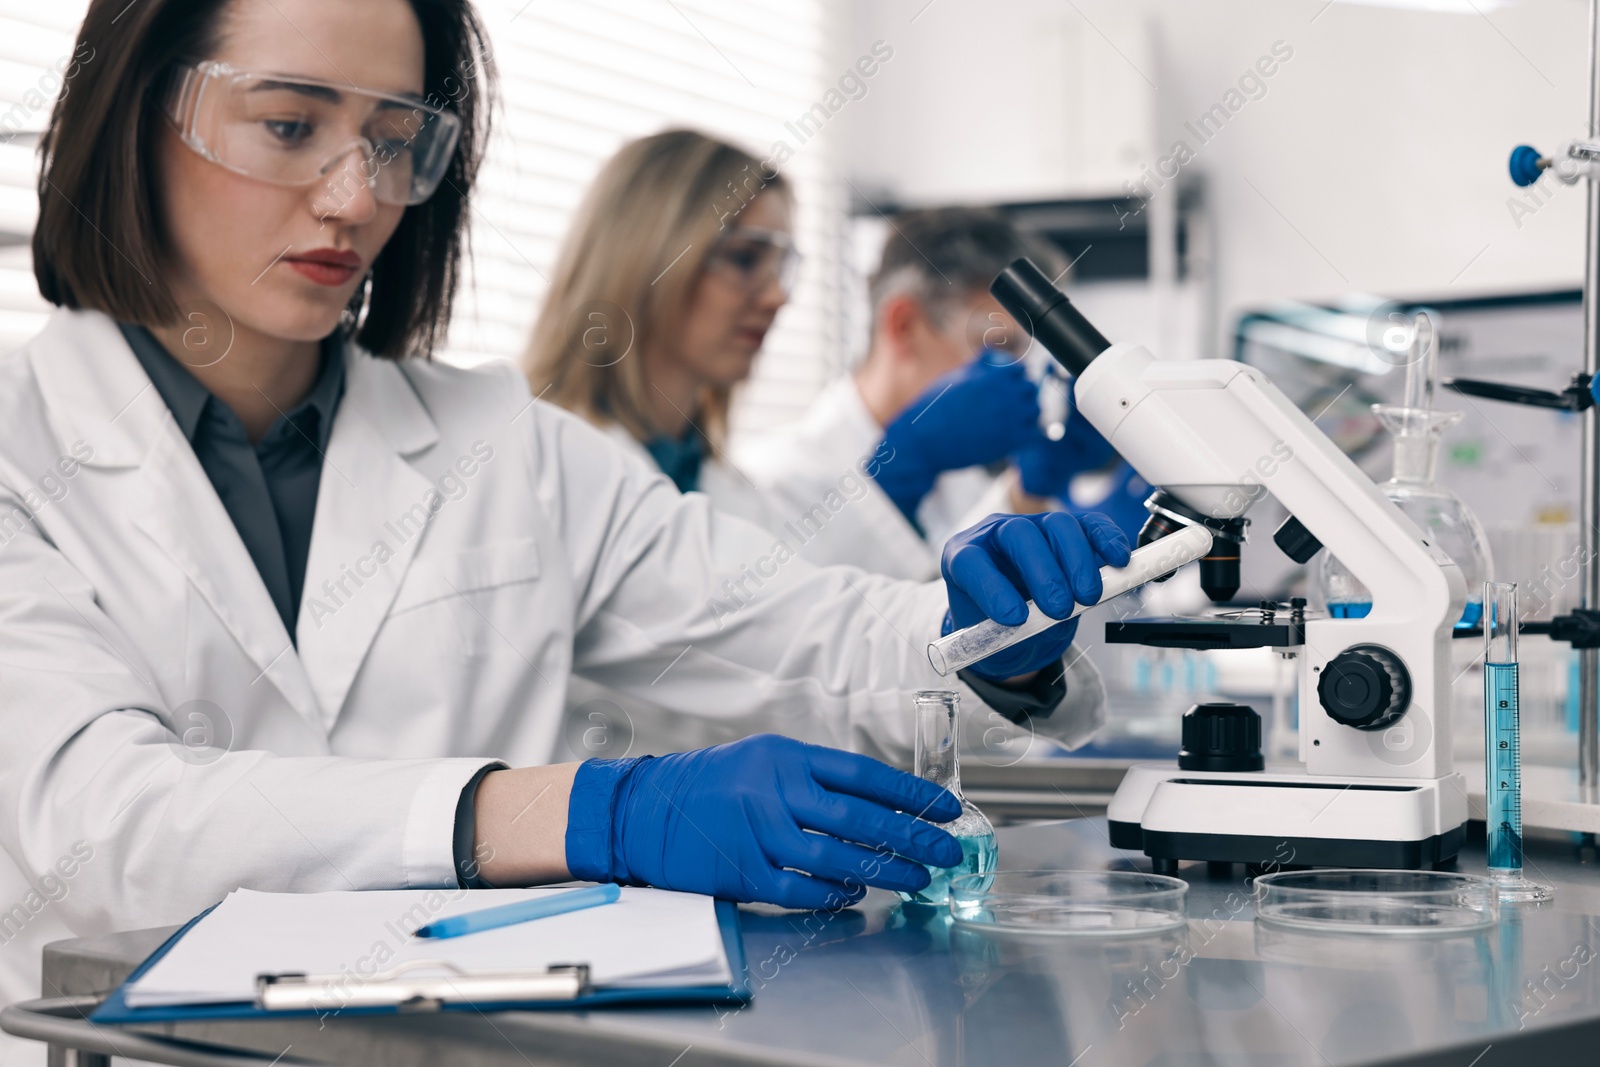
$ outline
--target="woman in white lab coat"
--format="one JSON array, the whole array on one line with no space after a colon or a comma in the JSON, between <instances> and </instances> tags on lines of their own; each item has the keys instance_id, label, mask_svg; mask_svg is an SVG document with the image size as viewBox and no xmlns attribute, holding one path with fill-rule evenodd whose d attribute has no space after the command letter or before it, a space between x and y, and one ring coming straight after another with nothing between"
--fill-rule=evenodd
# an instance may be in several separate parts
<instances>
[{"instance_id":1,"label":"woman in white lab coat","mask_svg":"<svg viewBox=\"0 0 1600 1067\"><path fill-rule=\"evenodd\" d=\"M799 264L793 238L794 201L790 184L778 171L735 146L692 130L674 129L628 142L602 167L573 220L524 356L533 394L583 416L635 455L661 469L680 490L707 493L717 508L779 530L783 519L770 500L728 461L725 451L731 394L750 374L758 351L790 293Z\"/></svg>"},{"instance_id":2,"label":"woman in white lab coat","mask_svg":"<svg viewBox=\"0 0 1600 1067\"><path fill-rule=\"evenodd\" d=\"M945 626L1020 617L1025 594L1058 616L1099 594L1097 564L1125 561L1126 545L1095 528L993 524L972 532L945 586L900 583L788 561L770 570L772 536L679 492L581 420L533 399L511 366L464 371L421 359L445 329L491 88L480 30L465 0L144 0L93 0L75 54L93 55L59 99L43 141L35 267L42 294L59 307L40 334L0 364L0 901L0 996L36 994L40 945L58 937L182 921L237 887L292 891L529 883L577 877L645 883L809 907L845 905L865 889L926 879L918 863L952 862L948 835L895 809L954 817L949 795L862 756L769 736L671 757L553 765L568 679L581 675L697 713L878 754L906 755L910 691L937 684L922 649ZM986 662L988 683L1045 715L1060 703L1060 644L1033 640ZM733 602L721 601L724 583L749 570L763 577Z\"/></svg>"}]
</instances>

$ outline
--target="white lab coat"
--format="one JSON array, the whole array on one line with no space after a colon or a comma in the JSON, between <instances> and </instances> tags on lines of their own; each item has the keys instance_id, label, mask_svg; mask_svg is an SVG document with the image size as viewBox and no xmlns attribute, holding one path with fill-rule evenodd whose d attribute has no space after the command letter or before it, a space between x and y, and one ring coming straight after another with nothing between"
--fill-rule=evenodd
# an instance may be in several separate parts
<instances>
[{"instance_id":1,"label":"white lab coat","mask_svg":"<svg viewBox=\"0 0 1600 1067\"><path fill-rule=\"evenodd\" d=\"M453 820L460 788L493 758L524 766L566 757L558 736L573 675L697 716L904 759L910 744L910 691L942 684L923 656L945 610L942 588L787 561L736 610L713 610L724 579L769 552L773 537L756 526L716 515L703 495L684 495L579 419L532 399L509 364L469 371L428 362L393 363L350 349L346 387L325 457L295 647L250 557L189 445L111 319L96 312L59 311L29 344L0 363L0 940L0 999L37 996L40 946L55 938L183 921L237 887L301 891L453 885ZM1099 701L1098 679L1078 656L1069 704Z\"/></svg>"},{"instance_id":2,"label":"white lab coat","mask_svg":"<svg viewBox=\"0 0 1600 1067\"><path fill-rule=\"evenodd\" d=\"M778 519L774 529L785 523L809 539L802 550L807 559L819 564L846 563L892 577L926 580L938 576L941 550L949 536L993 513L1010 510L1005 481L978 467L943 473L918 509L918 521L928 536L919 534L876 482L862 471L866 461L893 462L878 451L884 432L863 402L852 376L846 375L828 386L797 423L751 439L739 449L735 461L746 478L766 494L769 509Z\"/></svg>"},{"instance_id":3,"label":"white lab coat","mask_svg":"<svg viewBox=\"0 0 1600 1067\"><path fill-rule=\"evenodd\" d=\"M743 471L733 466L717 451L704 456L696 490L705 495L717 511L754 522L770 530L781 523L777 506L771 495L755 485ZM646 447L619 423L612 422L601 426L602 432L620 448L652 471L660 469Z\"/></svg>"},{"instance_id":4,"label":"white lab coat","mask_svg":"<svg viewBox=\"0 0 1600 1067\"><path fill-rule=\"evenodd\" d=\"M827 457L794 464L793 477L780 485L762 485L720 453L705 457L696 494L705 496L716 510L762 525L788 550L811 563L851 565L891 577L927 580L939 575L939 552L922 539L878 486L859 468L859 457L876 449L881 433L865 432L853 421L848 439L842 433L828 438L837 457L858 455L833 467ZM623 694L588 677L572 678L559 758L580 758L680 751L726 742L750 732L743 722L708 716L688 717L655 701L653 690ZM977 469L946 474L918 518L949 525L946 536L1005 506L1005 489L984 471ZM1078 650L1073 650L1067 705L1037 732L1076 747L1103 718L1103 691L1099 676ZM1017 756L1013 730L993 711L964 715L965 746L1011 763ZM652 471L658 468L647 449L618 423L603 427L607 436ZM875 427L851 385L860 417ZM961 519L954 518L965 501L978 500ZM781 553L771 551L752 561L752 567ZM801 441L796 446L810 450L821 441ZM850 451L862 441L860 454Z\"/></svg>"}]
</instances>

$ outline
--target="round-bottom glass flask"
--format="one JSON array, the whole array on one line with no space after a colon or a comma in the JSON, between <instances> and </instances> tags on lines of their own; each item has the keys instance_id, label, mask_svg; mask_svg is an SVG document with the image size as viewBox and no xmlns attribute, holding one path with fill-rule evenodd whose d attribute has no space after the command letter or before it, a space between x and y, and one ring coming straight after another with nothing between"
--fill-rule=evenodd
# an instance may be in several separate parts
<instances>
[{"instance_id":1,"label":"round-bottom glass flask","mask_svg":"<svg viewBox=\"0 0 1600 1067\"><path fill-rule=\"evenodd\" d=\"M1378 486L1460 569L1469 597L1456 626L1469 629L1479 626L1483 609L1481 594L1485 582L1494 578L1486 532L1475 515L1455 493L1435 480L1438 447L1443 430L1460 419L1462 413L1374 404L1374 411L1394 437L1394 477ZM1336 618L1362 618L1371 610L1372 594L1341 562L1324 549L1315 559L1313 587L1318 590L1330 615Z\"/></svg>"},{"instance_id":2,"label":"round-bottom glass flask","mask_svg":"<svg viewBox=\"0 0 1600 1067\"><path fill-rule=\"evenodd\" d=\"M939 825L956 837L963 850L963 860L953 868L929 868L931 880L927 888L915 893L900 893L908 903L943 906L948 902L950 881L954 877L971 874L990 875L997 867L998 851L994 829L987 817L961 792L958 751L959 696L955 691L927 690L917 692L914 697L916 722L914 774L950 791L961 802L961 813L956 819Z\"/></svg>"}]
</instances>

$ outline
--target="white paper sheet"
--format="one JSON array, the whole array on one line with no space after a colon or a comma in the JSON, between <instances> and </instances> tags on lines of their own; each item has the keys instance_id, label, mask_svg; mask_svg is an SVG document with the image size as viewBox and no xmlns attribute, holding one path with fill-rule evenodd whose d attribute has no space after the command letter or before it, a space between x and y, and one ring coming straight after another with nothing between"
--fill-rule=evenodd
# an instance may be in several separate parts
<instances>
[{"instance_id":1,"label":"white paper sheet","mask_svg":"<svg viewBox=\"0 0 1600 1067\"><path fill-rule=\"evenodd\" d=\"M254 1001L258 974L350 975L355 983L412 960L446 960L466 972L542 971L551 964L588 963L594 987L640 988L727 984L731 973L711 897L651 889L625 888L616 903L453 938L414 938L412 931L440 918L554 893L563 889L470 890L416 890L287 894L235 890L127 991L128 1004L136 1006Z\"/></svg>"}]
</instances>

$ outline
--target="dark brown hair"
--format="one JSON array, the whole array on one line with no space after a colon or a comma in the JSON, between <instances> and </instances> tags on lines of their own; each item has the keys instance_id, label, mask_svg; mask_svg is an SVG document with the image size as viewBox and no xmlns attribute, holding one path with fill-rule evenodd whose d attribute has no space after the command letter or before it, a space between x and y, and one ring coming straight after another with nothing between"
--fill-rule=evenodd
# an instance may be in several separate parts
<instances>
[{"instance_id":1,"label":"dark brown hair","mask_svg":"<svg viewBox=\"0 0 1600 1067\"><path fill-rule=\"evenodd\" d=\"M164 281L167 248L155 186L154 147L163 117L158 99L173 63L202 61L214 52L220 19L228 0L148 0L130 7L126 0L92 0L81 28L68 74L40 143L39 216L32 243L34 270L41 295L56 306L97 309L123 321L154 327L177 321L180 312ZM459 143L440 187L428 201L408 207L351 305L360 317L354 339L374 354L392 358L431 353L444 334L467 251L465 225L469 196L487 138L495 75L487 38L468 0L410 0L425 43L424 96L428 103L451 108L463 118Z\"/></svg>"}]
</instances>

